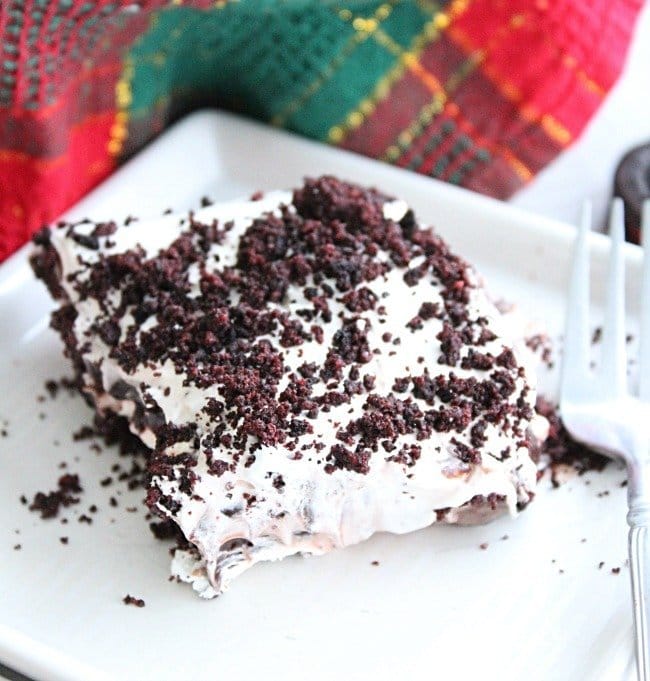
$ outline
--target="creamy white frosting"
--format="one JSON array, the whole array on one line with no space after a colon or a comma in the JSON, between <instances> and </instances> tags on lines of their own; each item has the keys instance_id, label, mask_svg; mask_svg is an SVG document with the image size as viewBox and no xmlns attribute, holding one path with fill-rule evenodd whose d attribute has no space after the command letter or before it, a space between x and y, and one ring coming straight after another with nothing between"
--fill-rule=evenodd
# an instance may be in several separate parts
<instances>
[{"instance_id":1,"label":"creamy white frosting","mask_svg":"<svg viewBox=\"0 0 650 681\"><path fill-rule=\"evenodd\" d=\"M412 467L392 461L382 449L372 455L368 474L339 469L330 474L324 471L325 457L340 425L362 415L366 394L352 396L351 400L310 422L315 433L303 437L328 445L320 454L311 449L299 460L281 445L257 448L253 464L218 476L209 472L205 455L198 451L197 478L192 497L178 489L179 480L153 479L160 490L181 504L174 518L187 538L197 547L199 553L177 551L172 564L173 575L191 583L202 596L211 597L225 589L235 576L259 561L279 559L296 552L317 554L362 541L378 531L405 533L437 522L436 510L450 508L444 522L480 521L482 512L460 509L477 495L501 494L513 515L519 502L526 502L536 483L536 468L526 447L516 445L520 439L498 425L487 424L480 466L465 465L454 453L452 438L469 445L469 427L462 433L433 433L430 439L419 441L423 454ZM152 397L170 424L198 423L198 434L209 431L210 424L203 410L209 398L219 396L218 384L206 389L186 383L186 374L178 373L171 361L138 367L130 374L108 356L110 348L90 329L101 310L93 298L80 299L70 274L82 281L100 254L115 254L140 246L150 257L169 245L188 225L175 214L154 220L137 221L100 240L100 251L88 250L67 236L65 230L53 230L52 241L62 264L61 284L78 312L73 332L89 345L82 354L88 365L101 362L103 391L98 394L88 376L87 387L100 410L109 409L130 419L136 406L131 399L116 400L108 392L117 381L124 381L136 391L139 401ZM426 365L433 376L441 374L486 379L486 373L434 364L441 348L437 335L443 324L436 318L425 321L426 331L414 333L405 325L417 314L422 302L442 303L441 288L426 277L410 288L403 280L404 269L395 267L384 276L364 284L376 294L387 313L381 317L374 309L357 314L368 330L369 349L380 349L360 371L376 377L375 392L389 395L396 378L421 374ZM522 329L511 316L500 313L476 278L468 309L471 318L486 317L496 338L480 349L497 357L504 347L512 349L518 365L525 369L510 400L515 401L527 384L526 400L533 408L536 400L534 358L524 344ZM290 192L273 192L256 201L235 201L212 206L195 212L195 220L205 223L234 221L223 243L211 249L215 268L234 265L239 237L257 216L292 202ZM333 322L323 323L324 340L282 349L284 365L293 371L305 361L323 365L332 336L341 324L337 314L345 309L337 296L329 301ZM292 312L308 306L301 287L291 285L280 308ZM384 215L398 221L408 209L403 201L385 203ZM200 273L189 268L190 296L199 296ZM154 433L131 426L149 447L156 446ZM527 424L539 437L544 435L544 425L536 416ZM398 437L395 452L404 444L416 443L414 434ZM386 331L402 341L400 346L381 340ZM167 453L183 453L190 445L184 443L173 445ZM77 234L91 233L93 224L75 226ZM129 314L121 322L122 334L133 321ZM158 320L151 316L141 328L153 328ZM500 453L509 447L511 457L501 460ZM244 494L255 496L255 503L248 505ZM316 396L325 389L323 384L315 385ZM223 545L240 539L238 547ZM282 379L278 391L282 391L288 379ZM427 364L418 363L418 357L427 358ZM282 475L283 486L273 484Z\"/></svg>"}]
</instances>

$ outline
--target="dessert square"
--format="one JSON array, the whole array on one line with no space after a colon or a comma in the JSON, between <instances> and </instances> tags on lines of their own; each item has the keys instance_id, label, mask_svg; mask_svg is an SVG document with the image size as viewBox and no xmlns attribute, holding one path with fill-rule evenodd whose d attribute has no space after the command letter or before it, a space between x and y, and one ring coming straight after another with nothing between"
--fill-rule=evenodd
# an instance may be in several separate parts
<instances>
[{"instance_id":1,"label":"dessert square","mask_svg":"<svg viewBox=\"0 0 650 681\"><path fill-rule=\"evenodd\" d=\"M308 180L294 192L274 192L205 207L187 215L165 215L158 220L63 224L39 233L31 265L61 305L51 319L73 364L80 389L102 418L124 417L132 431L149 447L147 504L157 514L176 523L189 543L174 555L171 571L207 598L221 593L238 574L260 561L280 559L295 553L318 554L363 541L379 530L403 534L435 523L476 523L523 509L535 495L537 450L544 435L544 420L536 415L535 367L520 324L495 306L477 273L429 228L422 228L406 203L374 190L326 176Z\"/></svg>"}]
</instances>

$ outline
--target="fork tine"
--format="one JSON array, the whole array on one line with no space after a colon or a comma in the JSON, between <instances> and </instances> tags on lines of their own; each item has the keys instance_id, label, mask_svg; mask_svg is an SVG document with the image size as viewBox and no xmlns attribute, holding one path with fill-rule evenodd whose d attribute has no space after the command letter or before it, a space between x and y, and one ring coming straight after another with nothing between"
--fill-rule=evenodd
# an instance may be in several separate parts
<instances>
[{"instance_id":1,"label":"fork tine","mask_svg":"<svg viewBox=\"0 0 650 681\"><path fill-rule=\"evenodd\" d=\"M586 201L583 205L582 213L574 248L573 266L569 291L568 308L566 319L564 350L564 359L562 363L561 388L561 399L565 399L570 393L571 388L578 384L576 380L584 380L588 373L589 351L589 273L590 267L587 237L591 227L592 213L590 201Z\"/></svg>"},{"instance_id":2,"label":"fork tine","mask_svg":"<svg viewBox=\"0 0 650 681\"><path fill-rule=\"evenodd\" d=\"M646 200L643 205L642 212L642 223L641 228L642 244L644 252L642 282L641 301L642 305L639 359L640 363L639 376L639 397L645 401L650 401L650 200Z\"/></svg>"},{"instance_id":3,"label":"fork tine","mask_svg":"<svg viewBox=\"0 0 650 681\"><path fill-rule=\"evenodd\" d=\"M610 396L619 397L625 394L627 383L626 368L625 323L625 276L623 246L625 236L624 219L624 208L622 199L616 197L612 203L609 223L610 251L607 286L608 286L603 333L601 378Z\"/></svg>"}]
</instances>

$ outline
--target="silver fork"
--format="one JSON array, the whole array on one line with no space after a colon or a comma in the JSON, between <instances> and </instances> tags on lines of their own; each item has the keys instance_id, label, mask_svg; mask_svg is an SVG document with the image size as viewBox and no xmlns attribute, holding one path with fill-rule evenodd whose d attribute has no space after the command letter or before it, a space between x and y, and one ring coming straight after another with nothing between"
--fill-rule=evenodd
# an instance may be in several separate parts
<instances>
[{"instance_id":1,"label":"silver fork","mask_svg":"<svg viewBox=\"0 0 650 681\"><path fill-rule=\"evenodd\" d=\"M560 413L567 429L575 438L597 448L621 456L626 463L628 475L628 496L629 552L634 616L637 675L639 681L650 681L650 370L650 201L644 204L642 226L644 257L642 281L642 311L639 362L640 366L638 396L632 395L627 386L625 337L624 260L622 247L624 240L624 218L622 201L616 198L612 205L609 224L611 245L607 287L607 296L603 329L601 367L595 371L590 368L589 295L589 259L588 236L591 224L591 210L589 204L584 207L576 242L568 306L560 394Z\"/></svg>"}]
</instances>

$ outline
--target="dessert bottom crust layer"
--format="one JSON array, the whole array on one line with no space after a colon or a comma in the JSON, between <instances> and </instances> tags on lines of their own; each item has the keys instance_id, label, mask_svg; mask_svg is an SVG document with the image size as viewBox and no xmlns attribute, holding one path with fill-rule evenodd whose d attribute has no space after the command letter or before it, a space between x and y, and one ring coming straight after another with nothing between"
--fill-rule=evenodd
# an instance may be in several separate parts
<instances>
[{"instance_id":1,"label":"dessert bottom crust layer","mask_svg":"<svg viewBox=\"0 0 650 681\"><path fill-rule=\"evenodd\" d=\"M171 573L177 580L191 584L194 590L203 598L214 598L227 588L234 578L258 562L279 560L292 555L315 556L324 554L336 548L341 548L345 544L337 545L331 536L305 533L294 534L289 541L279 542L275 539L258 539L256 545L240 537L220 544L216 564L209 567L199 548L178 530L175 534L177 542L171 563ZM432 524L480 525L485 524L511 511L505 497L496 493L485 495L477 495L467 502L455 508L435 508L432 522L426 525L405 528L404 532L414 531ZM98 396L95 389L88 389L88 375L78 374L77 380L81 393L89 405L96 409L96 422L98 429L112 440L125 440L132 443L134 434L141 435L132 421L106 407L107 402L117 403L109 394ZM523 487L517 491L520 499L517 509L522 510L534 497L534 492ZM532 435L533 447L537 450L541 449L542 442ZM139 453L152 451L145 446L138 448ZM104 405L102 409L97 408L98 402ZM127 411L134 411L132 405Z\"/></svg>"}]
</instances>

